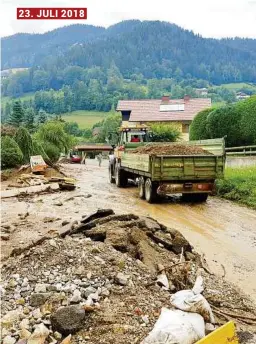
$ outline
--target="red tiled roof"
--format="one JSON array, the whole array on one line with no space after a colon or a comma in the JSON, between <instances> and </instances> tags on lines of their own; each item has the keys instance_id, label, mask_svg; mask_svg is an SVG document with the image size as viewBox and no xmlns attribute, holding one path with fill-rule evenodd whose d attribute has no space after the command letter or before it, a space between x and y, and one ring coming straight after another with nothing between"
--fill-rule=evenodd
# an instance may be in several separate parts
<instances>
[{"instance_id":1,"label":"red tiled roof","mask_svg":"<svg viewBox=\"0 0 256 344\"><path fill-rule=\"evenodd\" d=\"M162 99L138 100L119 100L117 107L117 111L131 111L131 113L129 121L133 122L158 121L192 121L196 114L201 111L207 108L211 107L211 98L190 98L190 100L184 103L184 99L170 99L168 104L184 104L184 111L164 111L160 112L160 106L162 103Z\"/></svg>"}]
</instances>

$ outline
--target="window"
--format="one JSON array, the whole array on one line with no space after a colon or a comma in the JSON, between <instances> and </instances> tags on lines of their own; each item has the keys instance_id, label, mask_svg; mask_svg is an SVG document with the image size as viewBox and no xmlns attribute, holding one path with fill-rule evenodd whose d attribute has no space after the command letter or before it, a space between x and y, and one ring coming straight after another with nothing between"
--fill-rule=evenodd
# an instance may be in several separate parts
<instances>
[{"instance_id":1,"label":"window","mask_svg":"<svg viewBox=\"0 0 256 344\"><path fill-rule=\"evenodd\" d=\"M182 124L182 133L189 133L189 124Z\"/></svg>"}]
</instances>

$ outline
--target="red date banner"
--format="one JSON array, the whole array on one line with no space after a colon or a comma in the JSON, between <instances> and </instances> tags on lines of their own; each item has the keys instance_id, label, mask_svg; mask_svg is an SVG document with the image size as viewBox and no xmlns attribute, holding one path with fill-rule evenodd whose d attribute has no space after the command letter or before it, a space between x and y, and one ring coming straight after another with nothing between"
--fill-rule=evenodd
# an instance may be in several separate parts
<instances>
[{"instance_id":1,"label":"red date banner","mask_svg":"<svg viewBox=\"0 0 256 344\"><path fill-rule=\"evenodd\" d=\"M83 19L83 20L87 19L87 8L17 8L17 19L26 20L31 20L29 19L36 20L47 20L51 19L52 20L56 19L60 20L75 19Z\"/></svg>"}]
</instances>

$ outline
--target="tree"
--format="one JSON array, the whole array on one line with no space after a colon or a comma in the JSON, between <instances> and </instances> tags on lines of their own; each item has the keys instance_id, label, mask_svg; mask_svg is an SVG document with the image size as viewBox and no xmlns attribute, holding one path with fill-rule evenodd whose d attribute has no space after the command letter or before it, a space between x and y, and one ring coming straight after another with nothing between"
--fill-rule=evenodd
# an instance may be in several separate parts
<instances>
[{"instance_id":1,"label":"tree","mask_svg":"<svg viewBox=\"0 0 256 344\"><path fill-rule=\"evenodd\" d=\"M66 151L70 148L71 148L74 143L73 137L65 132L64 129L64 123L59 121L53 120L54 121L49 121L41 125L40 126L35 136L36 139L43 144L48 143L55 146L60 150L58 151ZM47 151L46 149L46 152L48 155Z\"/></svg>"},{"instance_id":2,"label":"tree","mask_svg":"<svg viewBox=\"0 0 256 344\"><path fill-rule=\"evenodd\" d=\"M206 123L206 127L210 135L209 139L210 138L221 138L227 135L226 142L227 146L236 146L243 145L244 143L241 131L241 113L235 105L226 105L228 106L218 108L211 112L207 117Z\"/></svg>"},{"instance_id":3,"label":"tree","mask_svg":"<svg viewBox=\"0 0 256 344\"><path fill-rule=\"evenodd\" d=\"M1 168L15 167L16 166L22 163L23 157L22 151L21 150L15 140L9 136L2 136L1 139Z\"/></svg>"},{"instance_id":4,"label":"tree","mask_svg":"<svg viewBox=\"0 0 256 344\"><path fill-rule=\"evenodd\" d=\"M10 124L17 127L18 126L20 126L24 119L24 111L22 105L20 101L15 101L13 107L12 111L10 115L9 122L8 120L9 124Z\"/></svg>"},{"instance_id":5,"label":"tree","mask_svg":"<svg viewBox=\"0 0 256 344\"><path fill-rule=\"evenodd\" d=\"M31 108L27 108L25 111L24 121L24 125L29 131L33 131L35 127L35 113L34 109L30 107Z\"/></svg>"},{"instance_id":6,"label":"tree","mask_svg":"<svg viewBox=\"0 0 256 344\"><path fill-rule=\"evenodd\" d=\"M94 140L97 142L101 142L104 143L110 140L116 141L118 130L118 129L121 125L121 116L119 113L115 113L109 115L101 122L95 125L95 127L100 127L101 129L99 133Z\"/></svg>"},{"instance_id":7,"label":"tree","mask_svg":"<svg viewBox=\"0 0 256 344\"><path fill-rule=\"evenodd\" d=\"M39 123L41 124L46 122L47 120L47 114L44 110L40 109L38 112L38 123Z\"/></svg>"},{"instance_id":8,"label":"tree","mask_svg":"<svg viewBox=\"0 0 256 344\"><path fill-rule=\"evenodd\" d=\"M203 110L196 115L192 122L190 126L189 136L190 140L199 140L206 139L210 138L210 134L207 130L206 124L208 115L213 111L213 108L211 108Z\"/></svg>"},{"instance_id":9,"label":"tree","mask_svg":"<svg viewBox=\"0 0 256 344\"><path fill-rule=\"evenodd\" d=\"M32 139L27 129L23 127L19 127L14 137L14 139L18 145L22 152L23 156L23 161L24 163L28 163L30 160L30 156L32 155L33 151Z\"/></svg>"},{"instance_id":10,"label":"tree","mask_svg":"<svg viewBox=\"0 0 256 344\"><path fill-rule=\"evenodd\" d=\"M181 136L181 132L179 130L176 126L171 124L160 123L158 124L154 124L150 125L151 132L150 133L152 142L174 142L178 140Z\"/></svg>"}]
</instances>

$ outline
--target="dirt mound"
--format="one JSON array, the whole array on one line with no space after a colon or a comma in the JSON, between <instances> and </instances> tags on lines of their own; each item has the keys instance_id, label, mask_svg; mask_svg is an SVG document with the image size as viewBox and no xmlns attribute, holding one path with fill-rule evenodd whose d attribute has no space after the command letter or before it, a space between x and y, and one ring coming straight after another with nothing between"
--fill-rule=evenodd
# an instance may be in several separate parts
<instances>
[{"instance_id":1,"label":"dirt mound","mask_svg":"<svg viewBox=\"0 0 256 344\"><path fill-rule=\"evenodd\" d=\"M139 147L129 152L139 154L160 155L213 155L209 151L205 150L200 147L196 146L181 144L147 144L147 145Z\"/></svg>"},{"instance_id":2,"label":"dirt mound","mask_svg":"<svg viewBox=\"0 0 256 344\"><path fill-rule=\"evenodd\" d=\"M168 228L151 218L137 216L133 214L115 215L108 209L93 213L76 225L66 229L61 237L50 238L6 261L2 269L2 315L7 324L3 326L4 336L19 338L18 328L25 324L28 332L33 332L36 325L44 324L51 333L46 342L61 342L61 334L56 331L73 327L78 323L77 332L73 334L71 343L106 344L113 343L124 344L141 342L153 327L163 306L170 308L170 293L182 289L191 288L198 274L203 276L205 283L204 295L214 307L218 325L233 317L227 314L233 313L240 331L253 331L246 325L254 323L252 303L221 278L211 274L202 259L193 249L187 240L176 230ZM165 270L170 286L169 290L165 290L157 281L158 272ZM59 306L66 307L67 314L81 315L79 309L85 310L86 314L82 316L83 320L65 317ZM51 319L55 319L53 329ZM74 305L80 308L74 310ZM68 335L65 329L63 335Z\"/></svg>"}]
</instances>

